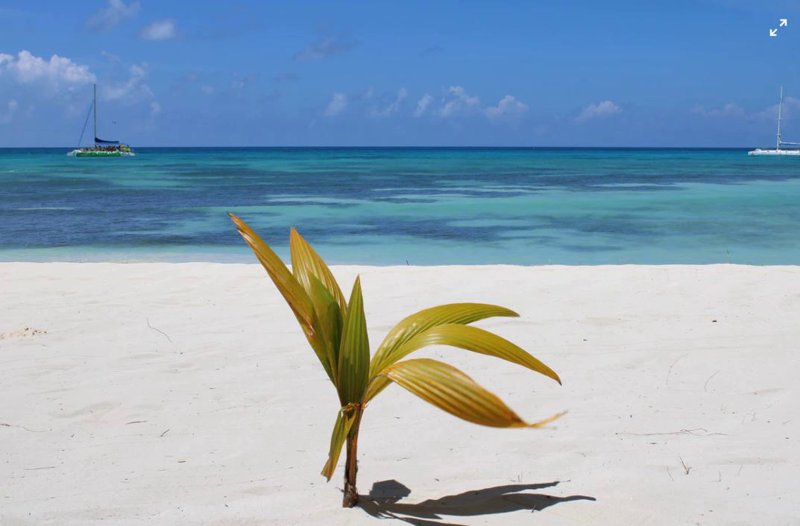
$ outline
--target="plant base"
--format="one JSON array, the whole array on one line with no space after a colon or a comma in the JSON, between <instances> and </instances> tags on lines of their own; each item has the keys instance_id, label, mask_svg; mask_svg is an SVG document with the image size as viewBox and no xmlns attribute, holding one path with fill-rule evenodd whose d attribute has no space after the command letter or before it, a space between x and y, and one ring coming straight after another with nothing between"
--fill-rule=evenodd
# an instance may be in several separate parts
<instances>
[{"instance_id":1,"label":"plant base","mask_svg":"<svg viewBox=\"0 0 800 526\"><path fill-rule=\"evenodd\" d=\"M346 458L344 488L343 507L351 508L357 505L359 498L356 486L357 470L357 447L361 416L361 409L359 408L350 436L347 438L346 449Z\"/></svg>"},{"instance_id":2,"label":"plant base","mask_svg":"<svg viewBox=\"0 0 800 526\"><path fill-rule=\"evenodd\" d=\"M343 501L342 506L346 508L350 508L354 507L358 504L359 498L357 491L355 486L346 482L345 484Z\"/></svg>"}]
</instances>

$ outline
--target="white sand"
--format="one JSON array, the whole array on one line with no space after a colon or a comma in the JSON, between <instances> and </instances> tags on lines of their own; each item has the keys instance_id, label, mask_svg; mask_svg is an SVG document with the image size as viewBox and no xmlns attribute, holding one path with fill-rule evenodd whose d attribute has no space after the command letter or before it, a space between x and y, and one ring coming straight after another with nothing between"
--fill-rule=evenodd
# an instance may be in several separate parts
<instances>
[{"instance_id":1,"label":"white sand","mask_svg":"<svg viewBox=\"0 0 800 526\"><path fill-rule=\"evenodd\" d=\"M373 349L393 323L416 309L451 301L480 301L510 306L522 317L481 322L524 347L561 373L563 386L514 365L456 350L437 348L425 354L445 357L503 398L524 417L535 420L567 408L570 414L546 430L495 430L463 423L392 385L368 408L361 434L359 489L367 494L373 483L394 480L411 489L410 495L380 513L457 524L666 524L800 524L797 477L800 472L800 267L721 266L335 268L348 294L355 272L361 272ZM334 393L285 304L257 265L183 264L4 264L0 269L0 524L235 524L376 524L364 509L341 510L341 466L329 484L320 475L337 406ZM396 482L379 484L390 495Z\"/></svg>"}]
</instances>

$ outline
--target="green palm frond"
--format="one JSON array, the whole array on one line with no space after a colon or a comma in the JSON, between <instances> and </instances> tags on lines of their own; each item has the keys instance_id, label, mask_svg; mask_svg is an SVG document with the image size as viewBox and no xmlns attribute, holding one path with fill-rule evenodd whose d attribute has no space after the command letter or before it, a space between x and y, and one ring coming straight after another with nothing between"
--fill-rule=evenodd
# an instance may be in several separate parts
<instances>
[{"instance_id":1,"label":"green palm frond","mask_svg":"<svg viewBox=\"0 0 800 526\"><path fill-rule=\"evenodd\" d=\"M344 443L356 419L356 412L354 406L345 406L338 412L332 433L328 459L323 468L321 473L329 481L335 469Z\"/></svg>"},{"instance_id":2,"label":"green palm frond","mask_svg":"<svg viewBox=\"0 0 800 526\"><path fill-rule=\"evenodd\" d=\"M348 306L348 310L342 334L339 358L339 386L342 403L361 403L366 389L369 370L369 346L360 280L357 276Z\"/></svg>"},{"instance_id":3,"label":"green palm frond","mask_svg":"<svg viewBox=\"0 0 800 526\"><path fill-rule=\"evenodd\" d=\"M392 354L401 346L418 334L438 325L451 324L467 324L491 317L518 317L517 313L509 309L499 306L476 303L457 303L442 305L422 310L405 318L392 328L377 349L373 361L372 373L390 363Z\"/></svg>"},{"instance_id":4,"label":"green palm frond","mask_svg":"<svg viewBox=\"0 0 800 526\"><path fill-rule=\"evenodd\" d=\"M457 417L470 422L491 427L540 427L560 417L563 413L535 423L526 423L499 398L482 387L461 371L450 365L433 359L422 358L402 361L389 367L381 373L410 392L439 408Z\"/></svg>"},{"instance_id":5,"label":"green palm frond","mask_svg":"<svg viewBox=\"0 0 800 526\"><path fill-rule=\"evenodd\" d=\"M290 232L290 252L292 264L292 270L299 283L310 293L312 277L320 281L337 302L343 315L347 311L347 306L345 298L336 280L327 265L316 252L293 227Z\"/></svg>"},{"instance_id":6,"label":"green palm frond","mask_svg":"<svg viewBox=\"0 0 800 526\"><path fill-rule=\"evenodd\" d=\"M495 395L479 385L461 371L443 362L426 358L404 359L413 352L432 345L444 345L498 358L523 366L561 383L559 376L549 367L518 346L494 333L468 325L490 317L517 317L517 313L504 307L478 303L458 303L442 305L420 311L405 318L392 328L371 358L360 278L356 279L348 302L330 269L316 252L294 228L290 233L291 272L281 260L247 224L235 215L229 214L243 238L250 247L294 313L307 339L337 391L341 405L331 435L329 453L322 473L328 480L334 472L344 444L348 443L348 463L346 467L344 506L353 506L358 500L355 484L356 462L355 455L361 418L367 403L392 382L448 413L470 422L491 427L541 427L559 418L563 413L528 424Z\"/></svg>"}]
</instances>

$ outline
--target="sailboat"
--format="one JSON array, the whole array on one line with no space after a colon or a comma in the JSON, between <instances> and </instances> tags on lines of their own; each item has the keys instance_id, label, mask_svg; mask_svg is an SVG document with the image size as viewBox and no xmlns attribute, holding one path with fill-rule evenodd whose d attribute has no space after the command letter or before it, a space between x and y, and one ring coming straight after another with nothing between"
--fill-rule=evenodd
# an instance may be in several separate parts
<instances>
[{"instance_id":1,"label":"sailboat","mask_svg":"<svg viewBox=\"0 0 800 526\"><path fill-rule=\"evenodd\" d=\"M777 140L775 149L764 149L758 148L748 152L748 155L753 156L800 156L800 148L797 148L800 144L795 142L786 142L782 140L781 128L782 118L783 92L783 86L781 86L778 114ZM793 148L781 148L786 145L787 146L796 146Z\"/></svg>"},{"instance_id":2,"label":"sailboat","mask_svg":"<svg viewBox=\"0 0 800 526\"><path fill-rule=\"evenodd\" d=\"M86 120L78 142L79 146L67 154L68 156L81 157L114 157L133 156L135 155L131 147L118 141L103 140L98 137L97 124L97 92L96 83L93 86L93 101L90 110L94 117L94 146L84 148L80 147L88 122L89 114L87 114Z\"/></svg>"}]
</instances>

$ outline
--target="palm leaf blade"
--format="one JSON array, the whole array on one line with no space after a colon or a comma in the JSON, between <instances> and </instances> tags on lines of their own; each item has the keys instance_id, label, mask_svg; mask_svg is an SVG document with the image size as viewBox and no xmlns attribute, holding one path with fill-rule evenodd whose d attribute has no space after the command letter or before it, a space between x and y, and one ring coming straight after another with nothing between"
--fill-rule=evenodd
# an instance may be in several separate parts
<instances>
[{"instance_id":1,"label":"palm leaf blade","mask_svg":"<svg viewBox=\"0 0 800 526\"><path fill-rule=\"evenodd\" d=\"M385 356L385 363L389 365L396 362L416 350L433 345L446 345L496 357L514 363L521 365L551 378L561 384L559 376L549 367L523 349L503 338L495 334L480 328L464 325L446 324L433 327L417 335Z\"/></svg>"},{"instance_id":2,"label":"palm leaf blade","mask_svg":"<svg viewBox=\"0 0 800 526\"><path fill-rule=\"evenodd\" d=\"M370 359L369 346L361 287L360 277L357 277L352 291L345 318L339 352L339 360L338 364L340 397L343 404L350 403L360 403L363 399L367 384Z\"/></svg>"},{"instance_id":3,"label":"palm leaf blade","mask_svg":"<svg viewBox=\"0 0 800 526\"><path fill-rule=\"evenodd\" d=\"M509 317L518 317L517 313L509 309L494 305L475 303L452 303L438 306L422 310L405 318L392 328L378 348L373 358L370 371L372 376L389 364L387 358L393 351L418 334L432 327L445 324L467 324L487 318L500 316Z\"/></svg>"},{"instance_id":4,"label":"palm leaf blade","mask_svg":"<svg viewBox=\"0 0 800 526\"><path fill-rule=\"evenodd\" d=\"M469 422L492 427L540 427L558 418L560 414L545 420L529 424L524 421L499 398L479 385L461 371L445 363L430 359L423 358L407 360L393 364L381 373L394 382L431 404L453 415Z\"/></svg>"},{"instance_id":5,"label":"palm leaf blade","mask_svg":"<svg viewBox=\"0 0 800 526\"><path fill-rule=\"evenodd\" d=\"M294 312L305 330L311 328L313 316L313 309L310 301L305 291L293 276L283 262L249 225L234 214L229 214L243 238L253 251L266 270L278 289Z\"/></svg>"},{"instance_id":6,"label":"palm leaf blade","mask_svg":"<svg viewBox=\"0 0 800 526\"><path fill-rule=\"evenodd\" d=\"M229 213L229 217L233 221L244 240L248 244L295 315L306 337L330 377L331 366L327 361L327 354L322 347L324 343L320 341L316 326L316 318L312 301L307 292L295 278L283 262L249 225L237 216Z\"/></svg>"},{"instance_id":7,"label":"palm leaf blade","mask_svg":"<svg viewBox=\"0 0 800 526\"><path fill-rule=\"evenodd\" d=\"M371 377L368 383L367 391L364 398L366 402L370 401L388 386L392 382L385 376L380 375Z\"/></svg>"},{"instance_id":8,"label":"palm leaf blade","mask_svg":"<svg viewBox=\"0 0 800 526\"><path fill-rule=\"evenodd\" d=\"M340 343L342 326L342 317L339 306L335 299L323 284L315 277L311 275L311 289L309 294L315 311L315 328L319 336L320 346L326 357L327 365L326 370L334 385L338 385L338 352Z\"/></svg>"},{"instance_id":9,"label":"palm leaf blade","mask_svg":"<svg viewBox=\"0 0 800 526\"><path fill-rule=\"evenodd\" d=\"M355 412L353 411L346 413L344 407L338 414L332 433L328 458L326 463L323 468L321 473L329 481L336 468L341 452L344 443L350 431L355 420Z\"/></svg>"},{"instance_id":10,"label":"palm leaf blade","mask_svg":"<svg viewBox=\"0 0 800 526\"><path fill-rule=\"evenodd\" d=\"M292 264L292 270L299 283L309 292L312 287L312 278L317 278L336 300L342 313L346 312L347 305L343 294L335 278L326 263L303 237L293 227L290 232L290 252Z\"/></svg>"}]
</instances>

